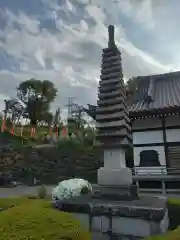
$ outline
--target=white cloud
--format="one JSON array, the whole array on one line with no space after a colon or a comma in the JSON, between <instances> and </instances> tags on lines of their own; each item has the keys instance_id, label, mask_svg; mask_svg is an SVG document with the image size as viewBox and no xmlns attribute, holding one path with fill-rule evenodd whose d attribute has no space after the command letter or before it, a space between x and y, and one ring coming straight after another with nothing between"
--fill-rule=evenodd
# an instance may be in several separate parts
<instances>
[{"instance_id":1,"label":"white cloud","mask_svg":"<svg viewBox=\"0 0 180 240\"><path fill-rule=\"evenodd\" d=\"M36 19L31 18L27 15L22 12L19 13L18 16L17 16L13 14L9 10L6 9L5 13L4 11L4 16L7 20L8 18L8 27L11 28L12 28L14 23L16 23L20 25L23 32L25 30L31 32L29 33L35 34L39 33L39 28L40 22Z\"/></svg>"},{"instance_id":2,"label":"white cloud","mask_svg":"<svg viewBox=\"0 0 180 240\"><path fill-rule=\"evenodd\" d=\"M119 8L121 12L134 21L140 24L144 27L150 29L154 27L154 23L152 5L152 0L119 0L117 3Z\"/></svg>"},{"instance_id":3,"label":"white cloud","mask_svg":"<svg viewBox=\"0 0 180 240\"><path fill-rule=\"evenodd\" d=\"M46 4L47 16L54 19L56 26L56 31L52 31L40 28L40 20L34 16L28 16L21 11L17 16L9 10L5 12L7 23L8 23L4 30L0 30L0 34L4 39L0 42L0 46L8 55L13 57L20 66L20 69L13 72L7 71L0 71L0 77L2 85L0 92L6 92L11 95L15 94L15 89L19 82L30 78L47 79L53 82L57 86L59 91L55 106L60 106L64 107L68 97L73 96L77 97L82 104L92 103L96 103L97 86L100 74L101 54L101 49L107 46L108 37L107 30L107 24L112 23L116 25L116 30L115 35L117 44L122 51L125 80L135 75L144 75L154 73L169 71L173 69L173 66L164 64L147 53L136 47L127 36L124 28L118 19L118 14L122 12L130 18L135 17L135 21L149 29L153 27L153 18L151 1L147 0L140 1L136 6L132 0L122 1L116 4L111 4L110 1L85 1L79 0L78 2L85 4L81 10L82 14L73 1L67 0L64 5L60 5L55 1L43 0ZM14 23L19 23L20 29L14 29ZM80 12L83 17L79 17ZM11 85L11 90L8 89Z\"/></svg>"},{"instance_id":4,"label":"white cloud","mask_svg":"<svg viewBox=\"0 0 180 240\"><path fill-rule=\"evenodd\" d=\"M91 18L92 17L96 22L97 23L104 22L106 18L106 15L105 14L99 6L90 4L86 6L85 9Z\"/></svg>"},{"instance_id":5,"label":"white cloud","mask_svg":"<svg viewBox=\"0 0 180 240\"><path fill-rule=\"evenodd\" d=\"M65 1L65 6L67 7L69 11L73 11L74 9L74 7L72 3L68 0Z\"/></svg>"}]
</instances>

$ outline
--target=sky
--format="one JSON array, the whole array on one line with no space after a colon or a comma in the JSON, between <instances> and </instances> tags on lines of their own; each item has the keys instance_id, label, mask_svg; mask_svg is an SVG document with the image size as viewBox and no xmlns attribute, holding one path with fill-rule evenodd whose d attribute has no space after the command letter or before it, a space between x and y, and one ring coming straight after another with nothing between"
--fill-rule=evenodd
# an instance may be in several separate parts
<instances>
[{"instance_id":1,"label":"sky","mask_svg":"<svg viewBox=\"0 0 180 240\"><path fill-rule=\"evenodd\" d=\"M69 96L75 98L76 103L86 106L86 104L96 104L97 98L97 90L100 72L102 48L107 47L108 39L108 34L107 27L111 24L115 25L115 36L116 44L121 51L124 79L126 81L130 78L136 76L154 74L175 71L180 69L180 33L179 29L180 15L180 0L174 0L81 0L0 0L0 110L4 108L4 100L12 97L16 97L16 88L20 82L32 78L52 81L58 89L58 94L56 99L52 106L53 111L59 107L65 115Z\"/></svg>"}]
</instances>

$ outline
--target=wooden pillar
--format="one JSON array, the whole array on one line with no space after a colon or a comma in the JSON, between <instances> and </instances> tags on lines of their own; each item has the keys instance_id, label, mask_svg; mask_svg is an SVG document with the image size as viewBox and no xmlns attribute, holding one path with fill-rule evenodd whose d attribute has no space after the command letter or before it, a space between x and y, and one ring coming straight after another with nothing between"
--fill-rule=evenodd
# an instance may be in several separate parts
<instances>
[{"instance_id":1,"label":"wooden pillar","mask_svg":"<svg viewBox=\"0 0 180 240\"><path fill-rule=\"evenodd\" d=\"M166 133L165 119L164 115L162 118L161 116L162 127L163 135L164 149L165 154L166 166L168 169L170 166L168 154L168 147Z\"/></svg>"}]
</instances>

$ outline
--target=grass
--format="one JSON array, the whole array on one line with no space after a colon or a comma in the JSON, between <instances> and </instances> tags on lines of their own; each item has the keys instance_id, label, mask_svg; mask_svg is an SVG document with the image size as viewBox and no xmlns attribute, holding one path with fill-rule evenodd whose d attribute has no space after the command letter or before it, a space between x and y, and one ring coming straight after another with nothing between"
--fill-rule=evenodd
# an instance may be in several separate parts
<instances>
[{"instance_id":1,"label":"grass","mask_svg":"<svg viewBox=\"0 0 180 240\"><path fill-rule=\"evenodd\" d=\"M162 235L154 236L151 237L146 239L147 240L180 240L180 227L178 227L178 228L172 231Z\"/></svg>"},{"instance_id":2,"label":"grass","mask_svg":"<svg viewBox=\"0 0 180 240\"><path fill-rule=\"evenodd\" d=\"M0 240L24 240L28 239L35 240L52 240L56 239L63 240L67 239L72 240L90 240L91 238L90 234L85 230L82 227L78 221L70 214L63 212L58 211L53 209L48 201L44 199L30 199L24 196L25 197L10 198L6 198L0 199L0 208L8 208L10 209L0 212ZM170 231L163 235L153 236L145 240L180 240L180 225L180 199L169 199L168 203L168 207L170 220Z\"/></svg>"},{"instance_id":3,"label":"grass","mask_svg":"<svg viewBox=\"0 0 180 240\"><path fill-rule=\"evenodd\" d=\"M53 209L48 201L43 199L29 199L25 197L17 198L0 199L0 207L12 207L7 210L0 212L0 240L24 240L28 239L35 240L53 240L57 239L62 240L90 240L91 238L90 234L85 230L81 226L79 222L70 214ZM14 205L14 207L11 206Z\"/></svg>"},{"instance_id":4,"label":"grass","mask_svg":"<svg viewBox=\"0 0 180 240\"><path fill-rule=\"evenodd\" d=\"M0 198L0 209L9 208L15 206L17 206L21 204L27 202L25 201L29 201L28 197L13 197L11 198Z\"/></svg>"}]
</instances>

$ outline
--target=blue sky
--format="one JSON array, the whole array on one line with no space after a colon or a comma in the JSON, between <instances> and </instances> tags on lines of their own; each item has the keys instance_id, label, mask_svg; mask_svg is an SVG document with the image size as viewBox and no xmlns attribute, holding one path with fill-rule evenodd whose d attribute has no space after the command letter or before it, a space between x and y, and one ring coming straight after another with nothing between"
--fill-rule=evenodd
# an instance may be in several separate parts
<instances>
[{"instance_id":1,"label":"blue sky","mask_svg":"<svg viewBox=\"0 0 180 240\"><path fill-rule=\"evenodd\" d=\"M179 29L180 15L180 0L174 0L81 0L33 0L29 1L21 0L0 0L0 7L0 109L3 109L3 101L5 98L14 97L16 93L16 87L22 81L30 78L45 79L52 80L58 89L58 96L52 108L60 107L64 110L68 97L76 97L77 102L84 105L88 103L95 104L97 100L97 88L100 74L101 54L102 48L107 46L107 27L110 23L115 25L115 35L116 43L122 53L124 78L126 80L133 76L144 75L180 70L180 33Z\"/></svg>"}]
</instances>

